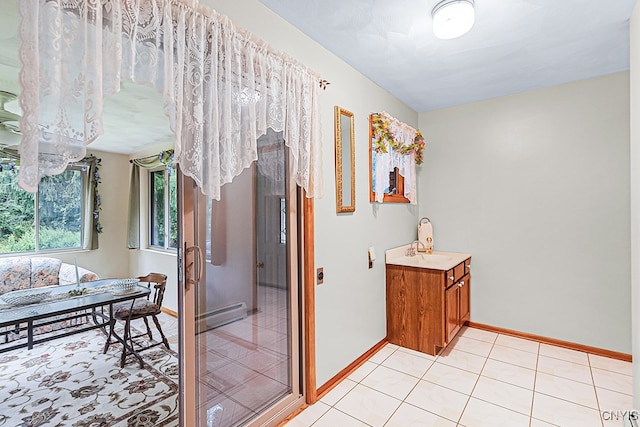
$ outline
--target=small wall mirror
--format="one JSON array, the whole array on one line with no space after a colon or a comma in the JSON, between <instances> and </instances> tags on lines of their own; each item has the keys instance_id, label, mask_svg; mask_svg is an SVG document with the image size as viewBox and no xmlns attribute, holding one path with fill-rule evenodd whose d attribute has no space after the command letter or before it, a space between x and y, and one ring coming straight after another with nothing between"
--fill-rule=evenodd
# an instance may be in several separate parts
<instances>
[{"instance_id":1,"label":"small wall mirror","mask_svg":"<svg viewBox=\"0 0 640 427\"><path fill-rule=\"evenodd\" d=\"M354 125L354 118L353 113L338 106L335 106L335 154L336 188L336 212L355 212L355 148Z\"/></svg>"}]
</instances>

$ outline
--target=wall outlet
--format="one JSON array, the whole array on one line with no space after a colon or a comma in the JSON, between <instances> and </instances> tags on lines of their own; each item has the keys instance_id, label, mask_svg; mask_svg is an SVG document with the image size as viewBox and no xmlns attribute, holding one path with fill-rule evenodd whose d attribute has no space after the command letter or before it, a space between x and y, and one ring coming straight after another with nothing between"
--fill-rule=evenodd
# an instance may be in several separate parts
<instances>
[{"instance_id":1,"label":"wall outlet","mask_svg":"<svg viewBox=\"0 0 640 427\"><path fill-rule=\"evenodd\" d=\"M323 282L324 277L323 268L321 267L317 269L317 285L321 285Z\"/></svg>"}]
</instances>

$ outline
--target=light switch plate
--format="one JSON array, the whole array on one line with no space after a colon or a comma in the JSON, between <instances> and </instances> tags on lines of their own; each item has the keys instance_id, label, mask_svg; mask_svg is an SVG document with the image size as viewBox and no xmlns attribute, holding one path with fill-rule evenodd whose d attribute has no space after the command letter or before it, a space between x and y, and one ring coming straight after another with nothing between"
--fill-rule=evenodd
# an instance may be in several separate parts
<instances>
[{"instance_id":1,"label":"light switch plate","mask_svg":"<svg viewBox=\"0 0 640 427\"><path fill-rule=\"evenodd\" d=\"M375 261L376 259L376 255L375 248L374 246L370 246L368 249L369 253L369 257L371 261Z\"/></svg>"}]
</instances>

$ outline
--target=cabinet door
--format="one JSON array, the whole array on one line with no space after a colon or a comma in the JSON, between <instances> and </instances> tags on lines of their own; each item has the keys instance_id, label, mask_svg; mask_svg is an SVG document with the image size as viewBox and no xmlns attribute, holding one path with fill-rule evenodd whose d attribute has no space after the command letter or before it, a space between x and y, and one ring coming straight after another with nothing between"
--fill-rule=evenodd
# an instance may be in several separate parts
<instances>
[{"instance_id":1,"label":"cabinet door","mask_svg":"<svg viewBox=\"0 0 640 427\"><path fill-rule=\"evenodd\" d=\"M387 338L391 343L399 345L405 345L403 339L404 329L406 292L403 272L403 268L399 266L387 265L386 268L386 311L387 333Z\"/></svg>"},{"instance_id":2,"label":"cabinet door","mask_svg":"<svg viewBox=\"0 0 640 427\"><path fill-rule=\"evenodd\" d=\"M470 284L471 280L470 275L466 275L460 282L459 291L459 321L461 326L465 321L470 320Z\"/></svg>"},{"instance_id":3,"label":"cabinet door","mask_svg":"<svg viewBox=\"0 0 640 427\"><path fill-rule=\"evenodd\" d=\"M460 327L459 316L459 296L458 285L456 283L445 290L445 303L446 309L445 316L446 342L449 343L455 335Z\"/></svg>"}]
</instances>

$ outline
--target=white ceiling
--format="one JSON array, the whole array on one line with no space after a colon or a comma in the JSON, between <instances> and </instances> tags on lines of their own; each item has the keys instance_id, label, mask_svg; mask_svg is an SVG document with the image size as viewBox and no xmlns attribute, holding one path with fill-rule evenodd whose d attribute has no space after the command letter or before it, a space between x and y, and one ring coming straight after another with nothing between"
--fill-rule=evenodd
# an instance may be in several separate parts
<instances>
[{"instance_id":1,"label":"white ceiling","mask_svg":"<svg viewBox=\"0 0 640 427\"><path fill-rule=\"evenodd\" d=\"M438 40L431 33L431 10L438 0L259 0L264 4L378 84L419 112L520 92L625 70L629 69L629 20L635 0L476 0L476 23L467 35L455 40ZM121 92L105 101L105 134L91 145L92 149L129 154L144 152L159 146L165 147L173 141L167 119L161 111L162 96L149 87L125 83ZM0 7L0 89L19 94L18 25L17 0L2 0ZM19 141L6 132L0 132L0 144L14 144ZM7 106L10 111L20 113L17 101Z\"/></svg>"},{"instance_id":2,"label":"white ceiling","mask_svg":"<svg viewBox=\"0 0 640 427\"><path fill-rule=\"evenodd\" d=\"M530 90L622 71L629 69L629 21L635 0L475 0L476 20L471 32L457 39L440 41L433 36L431 10L441 0L259 0L269 8L418 112L426 111Z\"/></svg>"}]
</instances>

